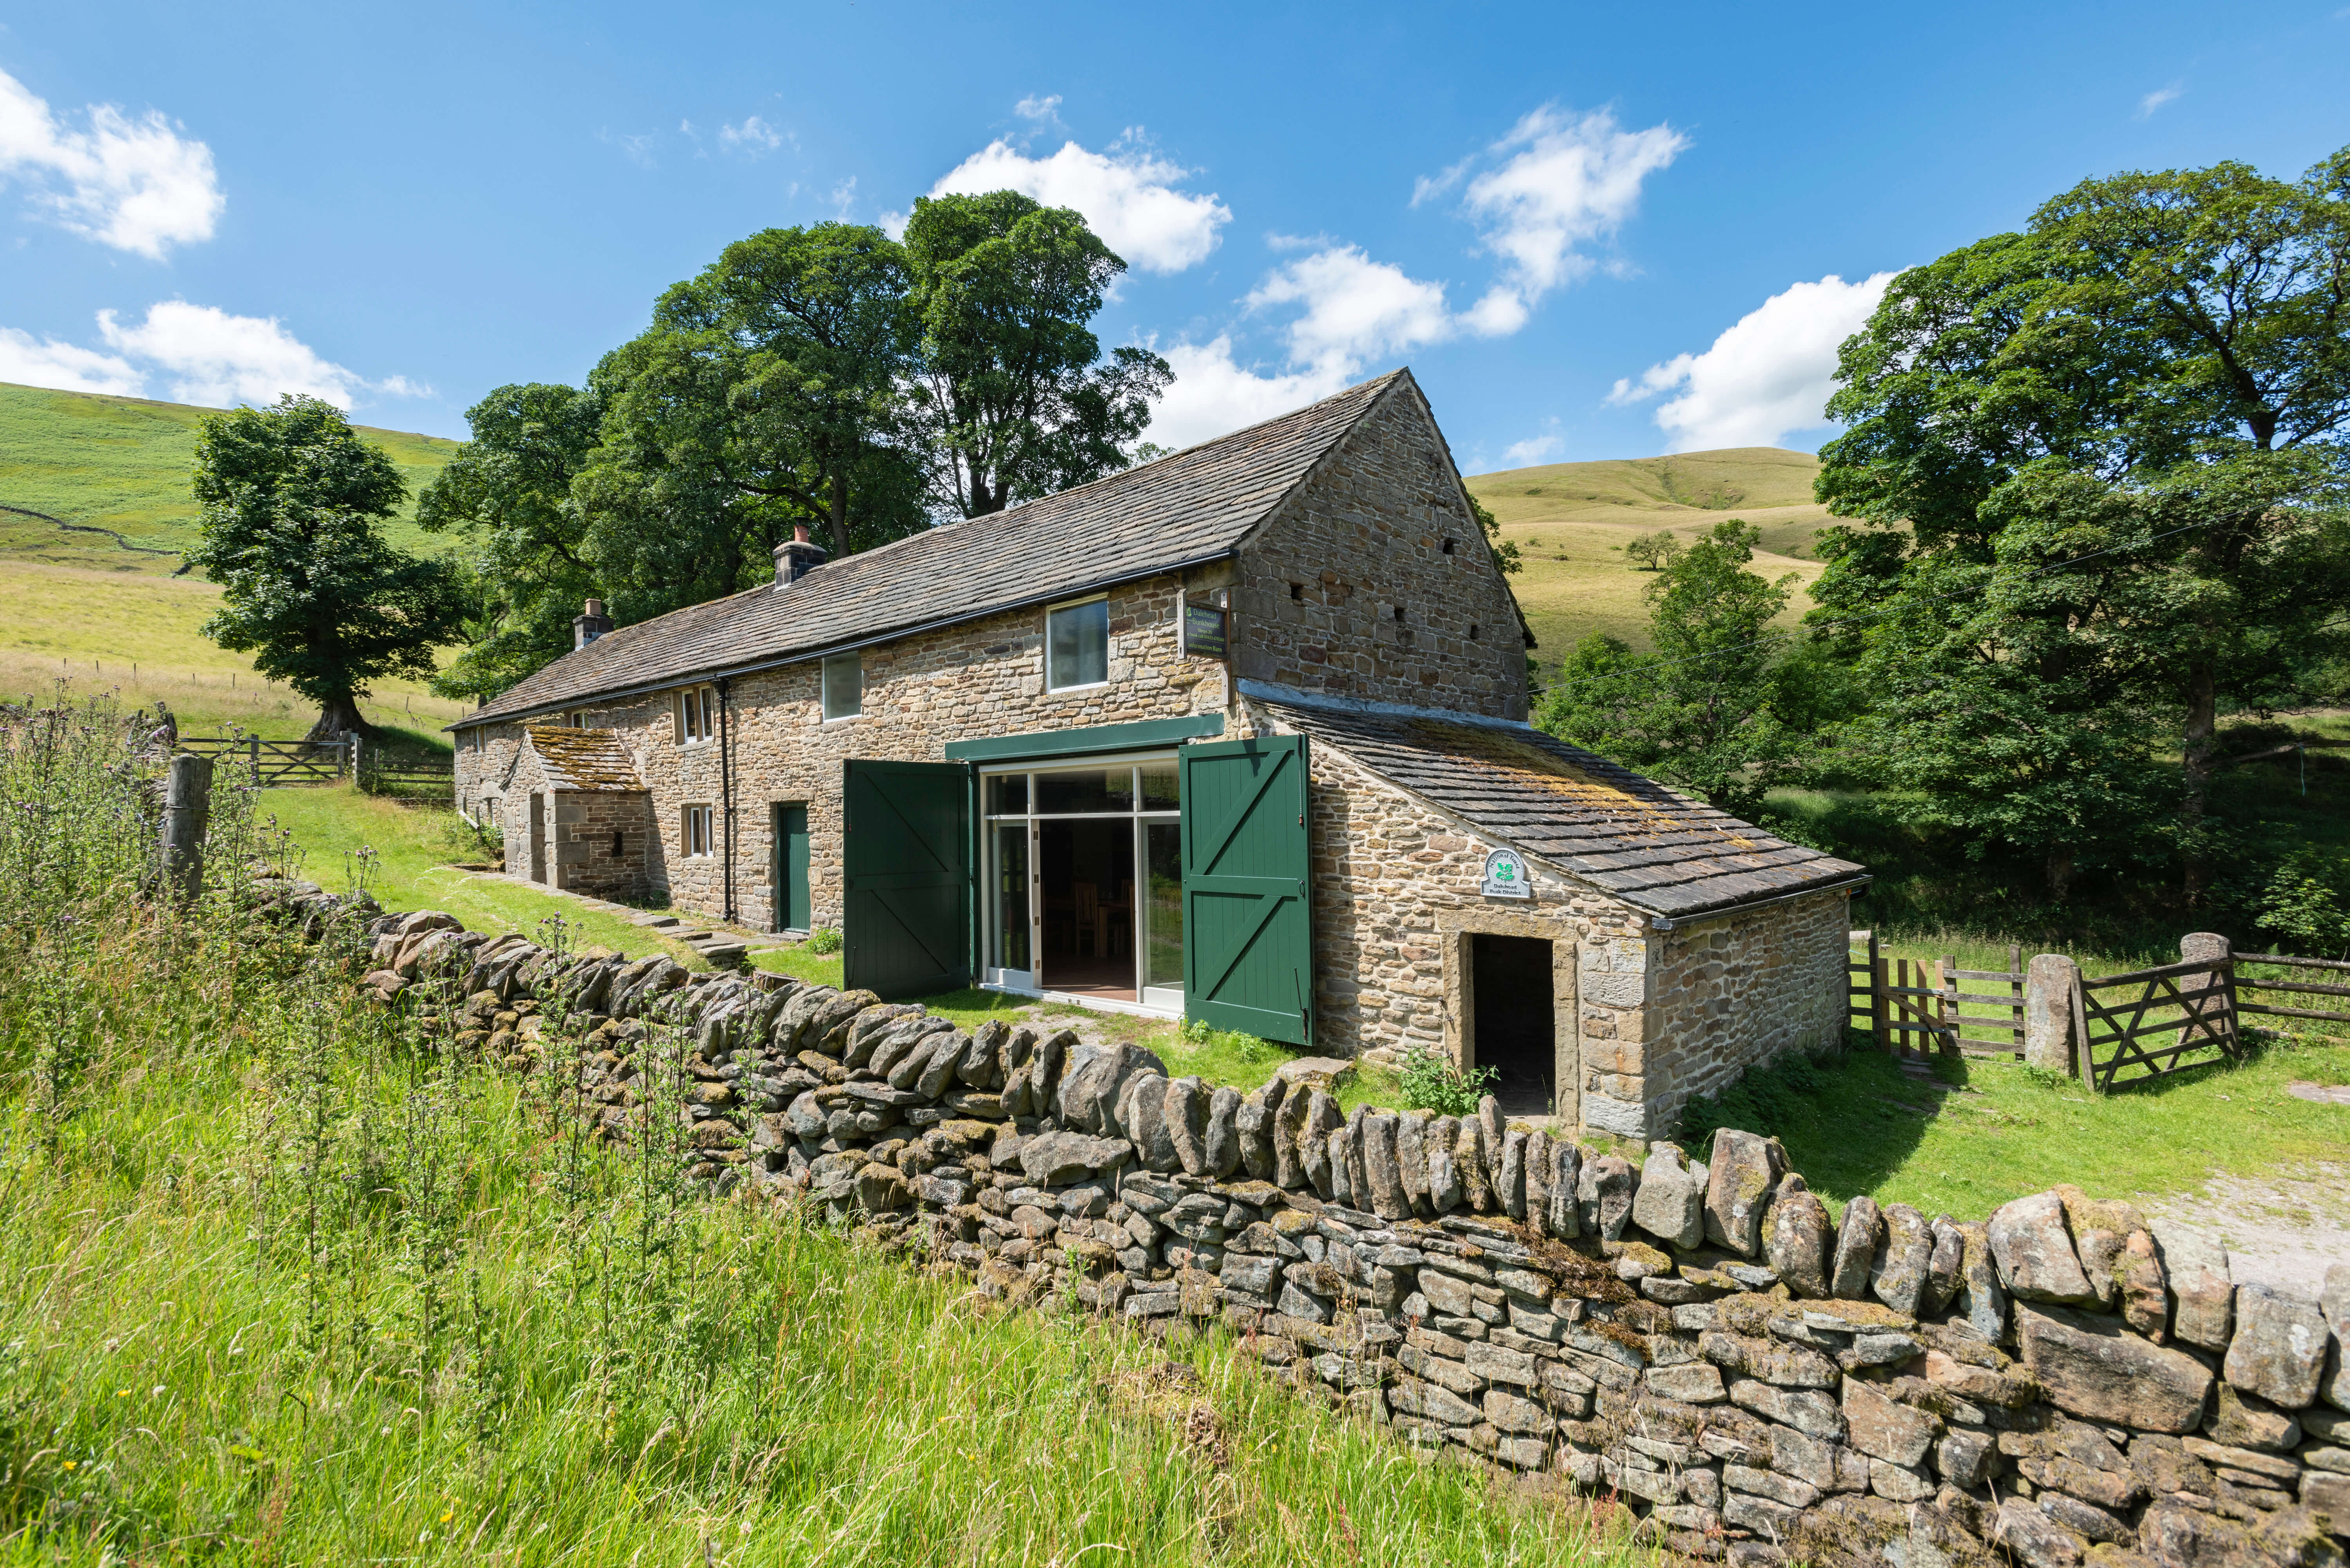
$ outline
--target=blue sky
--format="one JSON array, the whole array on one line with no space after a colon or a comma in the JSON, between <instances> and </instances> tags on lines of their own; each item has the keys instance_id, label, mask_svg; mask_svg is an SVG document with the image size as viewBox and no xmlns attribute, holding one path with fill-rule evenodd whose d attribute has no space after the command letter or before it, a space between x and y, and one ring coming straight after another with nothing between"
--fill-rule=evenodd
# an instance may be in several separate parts
<instances>
[{"instance_id":1,"label":"blue sky","mask_svg":"<svg viewBox=\"0 0 2350 1568\"><path fill-rule=\"evenodd\" d=\"M504 381L579 380L600 354L641 327L655 295L752 230L837 217L883 223L932 189L1013 185L1084 211L1133 266L1095 327L1105 343L1152 343L1180 373L1152 435L1168 445L1205 438L1405 362L1419 376L1465 469L1763 443L1814 447L1835 342L1864 316L1885 274L2021 223L2036 203L2085 176L2238 159L2290 177L2350 140L2350 5L1774 6L1477 6L467 5L201 7L99 3L16 8L0 30L0 378L217 404L303 389L336 398L365 422L463 437L466 406Z\"/></svg>"}]
</instances>

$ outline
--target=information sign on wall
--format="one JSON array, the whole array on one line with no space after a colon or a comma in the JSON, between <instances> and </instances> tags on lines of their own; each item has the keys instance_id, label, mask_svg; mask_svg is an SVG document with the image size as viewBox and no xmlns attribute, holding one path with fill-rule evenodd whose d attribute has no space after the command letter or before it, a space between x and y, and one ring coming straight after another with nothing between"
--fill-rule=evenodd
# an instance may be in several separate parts
<instances>
[{"instance_id":1,"label":"information sign on wall","mask_svg":"<svg viewBox=\"0 0 2350 1568\"><path fill-rule=\"evenodd\" d=\"M1222 659L1228 656L1228 611L1215 604L1188 601L1184 602L1181 621L1181 650L1184 657Z\"/></svg>"},{"instance_id":2,"label":"information sign on wall","mask_svg":"<svg viewBox=\"0 0 2350 1568\"><path fill-rule=\"evenodd\" d=\"M1513 849L1497 848L1489 853L1485 859L1481 891L1487 897L1519 898L1532 898L1532 891L1528 871L1523 859Z\"/></svg>"}]
</instances>

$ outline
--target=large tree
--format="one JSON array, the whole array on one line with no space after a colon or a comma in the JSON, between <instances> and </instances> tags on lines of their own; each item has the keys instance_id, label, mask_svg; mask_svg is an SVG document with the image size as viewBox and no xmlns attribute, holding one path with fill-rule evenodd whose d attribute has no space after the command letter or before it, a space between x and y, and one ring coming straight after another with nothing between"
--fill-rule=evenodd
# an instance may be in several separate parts
<instances>
[{"instance_id":1,"label":"large tree","mask_svg":"<svg viewBox=\"0 0 2350 1568\"><path fill-rule=\"evenodd\" d=\"M2178 830L2190 902L2210 886L2213 854L2206 820L2220 707L2285 701L2319 667L2350 598L2350 550L2339 508L2350 416L2350 149L2288 183L2239 164L2089 181L2041 208L2023 233L1990 238L1898 277L1866 328L1845 345L1829 413L1850 429L1823 449L1818 494L1838 513L1908 535L1907 549L1851 551L1832 569L1869 573L1850 597L1876 600L1928 587L1913 559L1934 555L1986 566L1999 556L1999 520L2032 512L2002 502L2002 492L2060 472L2104 486L2132 517L2161 521L2126 552L2140 577L2129 598L2162 607L2164 636L2134 663L2143 702L2172 717L2180 757Z\"/></svg>"},{"instance_id":2,"label":"large tree","mask_svg":"<svg viewBox=\"0 0 2350 1568\"><path fill-rule=\"evenodd\" d=\"M448 695L487 699L572 648L571 622L585 597L596 591L597 566L588 553L585 524L572 497L572 485L598 444L601 409L594 394L559 384L527 384L499 387L467 411L473 439L421 493L416 519L426 531L461 534L471 549L463 583L472 608L465 635L466 649L435 678L434 687Z\"/></svg>"},{"instance_id":3,"label":"large tree","mask_svg":"<svg viewBox=\"0 0 2350 1568\"><path fill-rule=\"evenodd\" d=\"M933 506L952 515L979 516L1118 471L1149 421L1149 405L1172 378L1165 360L1143 348L1121 346L1105 358L1088 324L1125 265L1072 210L1048 208L1015 192L918 198L903 237L919 336L910 409L912 443L926 462Z\"/></svg>"},{"instance_id":4,"label":"large tree","mask_svg":"<svg viewBox=\"0 0 2350 1568\"><path fill-rule=\"evenodd\" d=\"M192 491L201 506L201 539L187 559L224 588L222 605L203 630L224 649L254 653L256 669L320 706L309 739L323 741L369 730L356 704L376 680L432 674L434 647L454 640L464 607L448 563L409 556L388 544L381 528L407 494L390 458L353 431L339 410L317 399L288 395L268 410L243 408L206 417L198 427Z\"/></svg>"}]
</instances>

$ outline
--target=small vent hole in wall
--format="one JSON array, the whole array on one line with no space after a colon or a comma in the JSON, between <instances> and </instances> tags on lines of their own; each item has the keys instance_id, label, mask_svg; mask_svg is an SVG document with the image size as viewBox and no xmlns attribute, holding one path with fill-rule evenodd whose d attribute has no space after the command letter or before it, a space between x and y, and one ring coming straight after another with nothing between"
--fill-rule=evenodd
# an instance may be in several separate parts
<instances>
[{"instance_id":1,"label":"small vent hole in wall","mask_svg":"<svg viewBox=\"0 0 2350 1568\"><path fill-rule=\"evenodd\" d=\"M1404 607L1398 605L1393 607L1393 618L1399 624L1406 620L1406 611Z\"/></svg>"},{"instance_id":2,"label":"small vent hole in wall","mask_svg":"<svg viewBox=\"0 0 2350 1568\"><path fill-rule=\"evenodd\" d=\"M1455 553L1456 542L1453 538L1448 537L1442 541L1441 552L1449 556Z\"/></svg>"},{"instance_id":3,"label":"small vent hole in wall","mask_svg":"<svg viewBox=\"0 0 2350 1568\"><path fill-rule=\"evenodd\" d=\"M1479 637L1479 626L1475 623L1471 623L1468 629L1468 636L1471 640L1477 640Z\"/></svg>"},{"instance_id":4,"label":"small vent hole in wall","mask_svg":"<svg viewBox=\"0 0 2350 1568\"><path fill-rule=\"evenodd\" d=\"M1289 586L1289 596L1293 601L1302 602L1304 595L1304 584L1293 581Z\"/></svg>"},{"instance_id":5,"label":"small vent hole in wall","mask_svg":"<svg viewBox=\"0 0 2350 1568\"><path fill-rule=\"evenodd\" d=\"M624 838L622 830L615 830L611 836L610 854L613 857L620 857L623 854Z\"/></svg>"}]
</instances>

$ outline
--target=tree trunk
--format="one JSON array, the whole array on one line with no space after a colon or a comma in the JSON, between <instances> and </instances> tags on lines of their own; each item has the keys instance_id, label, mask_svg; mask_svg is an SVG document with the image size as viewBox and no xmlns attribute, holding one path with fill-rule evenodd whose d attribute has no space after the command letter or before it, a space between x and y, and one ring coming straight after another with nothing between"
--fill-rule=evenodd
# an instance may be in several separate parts
<instances>
[{"instance_id":1,"label":"tree trunk","mask_svg":"<svg viewBox=\"0 0 2350 1568\"><path fill-rule=\"evenodd\" d=\"M319 717L305 737L306 741L317 742L338 741L352 733L364 735L371 732L357 708L355 700L348 695L330 700L323 704Z\"/></svg>"},{"instance_id":2,"label":"tree trunk","mask_svg":"<svg viewBox=\"0 0 2350 1568\"><path fill-rule=\"evenodd\" d=\"M851 552L847 522L849 486L845 472L836 472L830 478L829 491L828 523L833 540L835 559L844 558Z\"/></svg>"},{"instance_id":3,"label":"tree trunk","mask_svg":"<svg viewBox=\"0 0 2350 1568\"><path fill-rule=\"evenodd\" d=\"M2052 847L2045 854L2044 873L2048 895L2053 903L2062 905L2067 901L2069 890L2075 875L2075 856L2069 847Z\"/></svg>"},{"instance_id":4,"label":"tree trunk","mask_svg":"<svg viewBox=\"0 0 2350 1568\"><path fill-rule=\"evenodd\" d=\"M2210 888L2212 874L2212 855L2205 835L2207 803L2216 759L2216 687L2214 672L2209 665L2199 666L2190 675L2182 749L2183 792L2180 813L2186 902L2191 907L2199 904Z\"/></svg>"}]
</instances>

